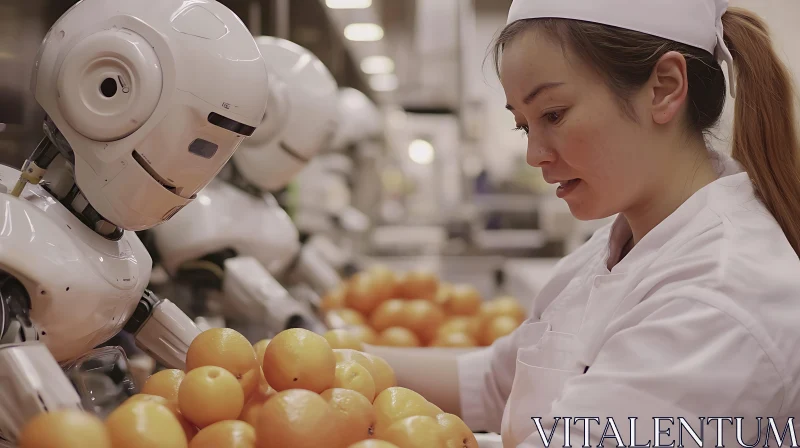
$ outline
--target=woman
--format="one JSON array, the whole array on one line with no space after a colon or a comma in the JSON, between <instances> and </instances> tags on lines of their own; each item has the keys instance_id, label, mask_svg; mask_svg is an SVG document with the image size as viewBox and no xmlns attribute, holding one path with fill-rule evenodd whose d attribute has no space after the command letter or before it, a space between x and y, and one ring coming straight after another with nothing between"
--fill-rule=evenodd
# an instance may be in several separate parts
<instances>
[{"instance_id":1,"label":"woman","mask_svg":"<svg viewBox=\"0 0 800 448\"><path fill-rule=\"evenodd\" d=\"M535 300L531 318L514 333L484 350L464 357L450 371L460 379L448 394L472 429L501 432L505 447L545 446L533 417L540 417L545 436L549 437L557 417L598 417L589 424L590 445L618 445L606 420L612 416L625 445L655 443L653 417L671 417L675 423L661 422L662 444L678 443L678 417L682 417L709 447L717 444L717 420L700 423L699 417L743 417L741 441L763 445L766 417L775 417L779 437L788 418L800 412L800 325L800 186L790 76L774 52L764 23L750 12L730 8L724 0L635 1L631 0L514 0L508 23L494 47L499 74L516 127L528 136L528 164L541 168L546 181L560 184L557 192L579 220L597 219L618 214L616 221L558 264L556 273ZM736 103L732 158L709 150L703 135L720 119L726 95L726 81L718 59L734 65ZM565 443L564 420L558 421L549 446L583 445L584 423L573 423ZM722 420L723 444L736 445L736 423ZM630 417L638 417L636 441L630 440ZM689 433L683 430L683 445L696 446ZM448 381L434 385L439 394Z\"/></svg>"}]
</instances>

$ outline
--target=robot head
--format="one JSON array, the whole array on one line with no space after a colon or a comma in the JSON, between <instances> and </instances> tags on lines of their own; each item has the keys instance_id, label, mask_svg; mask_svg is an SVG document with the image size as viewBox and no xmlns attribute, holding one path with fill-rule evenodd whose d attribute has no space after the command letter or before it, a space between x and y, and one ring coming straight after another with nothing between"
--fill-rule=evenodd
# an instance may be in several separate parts
<instances>
[{"instance_id":1,"label":"robot head","mask_svg":"<svg viewBox=\"0 0 800 448\"><path fill-rule=\"evenodd\" d=\"M383 133L383 124L381 110L361 91L347 87L339 90L338 106L340 121L331 146L331 150L341 151L361 141L378 137Z\"/></svg>"},{"instance_id":2,"label":"robot head","mask_svg":"<svg viewBox=\"0 0 800 448\"><path fill-rule=\"evenodd\" d=\"M248 29L232 11L215 0L81 0L56 22L45 37L36 59L31 86L36 99L68 143L68 159L73 159L75 182L91 206L106 220L126 230L144 230L165 221L194 199L196 193L209 183L226 163L243 140L254 132L265 113L268 95L268 76L263 58Z\"/></svg>"},{"instance_id":3,"label":"robot head","mask_svg":"<svg viewBox=\"0 0 800 448\"><path fill-rule=\"evenodd\" d=\"M337 84L331 73L317 57L301 46L280 38L263 36L256 39L270 74L270 98L264 122L250 138L246 139L234 156L233 162L241 174L250 182L267 191L276 191L287 185L291 180L316 154L329 145L337 124Z\"/></svg>"}]
</instances>

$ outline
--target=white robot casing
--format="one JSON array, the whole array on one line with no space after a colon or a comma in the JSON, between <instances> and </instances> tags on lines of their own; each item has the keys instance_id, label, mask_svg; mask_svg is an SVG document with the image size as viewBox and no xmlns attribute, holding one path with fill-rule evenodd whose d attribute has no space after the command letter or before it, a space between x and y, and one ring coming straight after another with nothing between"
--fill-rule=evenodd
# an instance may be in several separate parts
<instances>
[{"instance_id":1,"label":"white robot casing","mask_svg":"<svg viewBox=\"0 0 800 448\"><path fill-rule=\"evenodd\" d=\"M290 41L270 36L262 36L255 39L270 71L270 99L263 126L259 127L253 135L245 140L232 159L236 167L246 179L265 191L275 191L287 185L290 181L315 155L328 146L337 126L337 97L338 85L330 72L319 59L304 48Z\"/></svg>"},{"instance_id":2,"label":"white robot casing","mask_svg":"<svg viewBox=\"0 0 800 448\"><path fill-rule=\"evenodd\" d=\"M57 361L70 360L94 348L119 332L136 307L150 278L151 258L135 233L126 232L119 241L110 241L95 233L74 216L44 189L36 185L28 185L19 199L7 194L0 195L0 211L4 217L0 234L0 267L20 281L30 295L32 323L40 330L40 341L46 345ZM19 171L0 165L0 194L11 190L19 175Z\"/></svg>"},{"instance_id":3,"label":"white robot casing","mask_svg":"<svg viewBox=\"0 0 800 448\"><path fill-rule=\"evenodd\" d=\"M228 248L234 249L239 255L255 257L273 276L280 275L293 260L300 248L299 234L291 219L272 196L268 195L262 198L247 194L232 185L217 179L213 181L198 194L198 198L167 222L152 230L161 259L161 263L170 275L174 275L182 263Z\"/></svg>"},{"instance_id":4,"label":"white robot casing","mask_svg":"<svg viewBox=\"0 0 800 448\"><path fill-rule=\"evenodd\" d=\"M167 0L146 2L123 0L82 0L60 18L46 36L36 60L32 80L34 96L73 148L75 180L91 206L108 221L127 230L143 230L166 220L188 203L222 168L245 137L259 125L265 113L268 93L266 68L259 49L241 20L225 6L213 0ZM104 80L116 87L103 90Z\"/></svg>"},{"instance_id":5,"label":"white robot casing","mask_svg":"<svg viewBox=\"0 0 800 448\"><path fill-rule=\"evenodd\" d=\"M338 97L338 112L340 120L330 148L335 151L341 151L352 145L361 141L379 137L384 133L383 115L375 103L361 91L350 87L344 87L339 90Z\"/></svg>"}]
</instances>

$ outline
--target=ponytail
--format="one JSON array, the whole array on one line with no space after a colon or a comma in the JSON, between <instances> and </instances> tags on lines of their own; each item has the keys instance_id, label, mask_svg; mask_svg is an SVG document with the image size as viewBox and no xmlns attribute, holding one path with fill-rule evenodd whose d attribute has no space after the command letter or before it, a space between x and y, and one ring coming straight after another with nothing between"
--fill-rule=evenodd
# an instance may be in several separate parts
<instances>
[{"instance_id":1,"label":"ponytail","mask_svg":"<svg viewBox=\"0 0 800 448\"><path fill-rule=\"evenodd\" d=\"M795 98L790 74L775 52L766 25L759 17L744 9L730 8L723 17L724 39L733 56L737 82L732 150L732 157L739 162L750 176L756 193L777 221L796 253L800 254L800 167L798 163L798 152L800 148L795 121L794 104Z\"/></svg>"}]
</instances>

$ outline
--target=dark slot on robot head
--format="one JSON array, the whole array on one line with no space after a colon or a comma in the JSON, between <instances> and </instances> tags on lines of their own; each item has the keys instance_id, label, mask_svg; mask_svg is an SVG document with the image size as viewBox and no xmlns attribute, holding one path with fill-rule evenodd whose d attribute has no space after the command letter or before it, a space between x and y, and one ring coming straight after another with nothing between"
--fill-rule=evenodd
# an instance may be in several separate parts
<instances>
[{"instance_id":1,"label":"dark slot on robot head","mask_svg":"<svg viewBox=\"0 0 800 448\"><path fill-rule=\"evenodd\" d=\"M161 185L172 193L176 195L180 195L180 193L176 187L167 182L167 180L158 174L152 167L144 158L141 154L136 151L133 151L132 156L135 161L154 179Z\"/></svg>"},{"instance_id":2,"label":"dark slot on robot head","mask_svg":"<svg viewBox=\"0 0 800 448\"><path fill-rule=\"evenodd\" d=\"M227 130L246 136L251 136L254 132L256 128L218 114L212 111L208 116L209 123Z\"/></svg>"}]
</instances>

